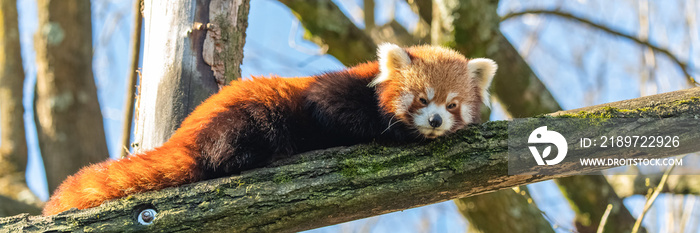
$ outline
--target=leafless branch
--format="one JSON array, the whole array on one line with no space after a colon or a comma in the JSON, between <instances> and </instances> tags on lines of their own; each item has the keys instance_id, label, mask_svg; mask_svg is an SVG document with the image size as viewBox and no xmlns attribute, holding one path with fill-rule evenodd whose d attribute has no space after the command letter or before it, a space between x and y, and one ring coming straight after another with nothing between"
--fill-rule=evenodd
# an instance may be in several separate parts
<instances>
[{"instance_id":1,"label":"leafless branch","mask_svg":"<svg viewBox=\"0 0 700 233\"><path fill-rule=\"evenodd\" d=\"M138 77L138 68L140 52L142 21L141 8L142 4L142 0L134 0L133 13L134 16L133 21L134 25L132 29L130 43L130 66L127 72L128 76L127 81L127 89L124 107L124 121L122 131L122 137L121 146L125 149L121 150L120 157L124 158L129 154L131 130L132 126L134 108L136 81Z\"/></svg>"},{"instance_id":2,"label":"leafless branch","mask_svg":"<svg viewBox=\"0 0 700 233\"><path fill-rule=\"evenodd\" d=\"M655 51L665 55L682 70L689 84L694 85L698 84L690 72L692 67L689 67L686 62L681 61L681 60L667 49L658 46L647 40L641 39L635 36L629 35L609 27L575 15L557 10L542 10L534 9L532 10L528 10L509 13L501 17L501 21L504 21L513 18L529 14L537 14L555 16L578 22L617 36L631 40L639 44L646 46Z\"/></svg>"},{"instance_id":3,"label":"leafless branch","mask_svg":"<svg viewBox=\"0 0 700 233\"><path fill-rule=\"evenodd\" d=\"M642 212L638 218L637 219L631 232L636 233L640 230L641 224L644 218L658 196L666 183L668 177L675 167L675 164L672 164L667 170L664 174L660 182L652 194L648 199L645 204Z\"/></svg>"}]
</instances>

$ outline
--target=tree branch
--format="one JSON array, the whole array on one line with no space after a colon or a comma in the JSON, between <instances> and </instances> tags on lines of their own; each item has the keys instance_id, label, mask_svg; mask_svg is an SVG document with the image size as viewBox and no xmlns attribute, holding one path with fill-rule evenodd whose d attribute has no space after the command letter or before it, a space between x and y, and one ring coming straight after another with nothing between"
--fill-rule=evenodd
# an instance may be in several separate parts
<instances>
[{"instance_id":1,"label":"tree branch","mask_svg":"<svg viewBox=\"0 0 700 233\"><path fill-rule=\"evenodd\" d=\"M582 18L569 13L562 12L558 10L525 10L525 11L509 13L501 17L501 22L512 18L529 14L536 14L551 15L575 21L592 27L601 30L610 34L631 40L639 44L647 47L666 56L680 68L686 77L689 84L695 86L697 83L690 73L688 64L686 62L682 62L679 58L666 49L653 44L650 41L641 39L635 36L629 35L613 29L604 25L593 22L587 19Z\"/></svg>"},{"instance_id":2,"label":"tree branch","mask_svg":"<svg viewBox=\"0 0 700 233\"><path fill-rule=\"evenodd\" d=\"M130 65L128 71L126 96L124 106L124 121L122 131L122 140L120 144L123 148L120 148L120 157L123 158L128 157L131 140L131 135L133 119L136 85L140 53L140 49L142 30L142 18L141 9L143 1L139 0L135 0L132 8L134 16L129 48L130 54L129 53Z\"/></svg>"},{"instance_id":3,"label":"tree branch","mask_svg":"<svg viewBox=\"0 0 700 233\"><path fill-rule=\"evenodd\" d=\"M374 144L335 148L305 153L274 163L268 167L247 171L240 175L139 194L106 203L98 207L80 211L69 211L49 217L22 215L0 219L0 229L35 231L73 231L77 230L106 232L123 231L207 231L260 232L275 231L290 232L310 229L463 197L560 177L563 175L507 176L507 121L495 121L473 126L445 138L429 142L392 147L385 147ZM619 109L616 117L692 117L700 114L700 88L684 90L557 113L552 115L587 115ZM143 208L153 208L159 212L152 225L142 226L134 218ZM659 155L640 155L647 158L655 158ZM603 168L590 168L589 171Z\"/></svg>"},{"instance_id":4,"label":"tree branch","mask_svg":"<svg viewBox=\"0 0 700 233\"><path fill-rule=\"evenodd\" d=\"M327 45L327 52L346 65L350 65L374 59L377 47L374 41L343 14L341 10L332 1L326 0L278 0L291 9L302 23L307 31L305 38L321 46Z\"/></svg>"},{"instance_id":5,"label":"tree branch","mask_svg":"<svg viewBox=\"0 0 700 233\"><path fill-rule=\"evenodd\" d=\"M312 1L302 0L278 0L291 9L302 23L307 31L305 35L305 39L309 40L324 48L328 48L327 53L333 56L346 66L354 65L364 61L376 59L376 52L377 44L385 42L389 42L404 46L408 46L421 43L421 38L420 33L414 35L396 21L392 20L384 25L378 26L374 25L369 29L364 31L360 29L330 0L316 0Z\"/></svg>"}]
</instances>

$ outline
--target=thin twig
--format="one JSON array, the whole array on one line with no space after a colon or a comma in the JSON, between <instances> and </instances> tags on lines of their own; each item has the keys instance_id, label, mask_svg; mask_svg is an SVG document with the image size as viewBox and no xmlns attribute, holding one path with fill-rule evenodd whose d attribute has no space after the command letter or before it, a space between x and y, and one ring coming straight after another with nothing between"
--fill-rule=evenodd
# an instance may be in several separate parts
<instances>
[{"instance_id":1,"label":"thin twig","mask_svg":"<svg viewBox=\"0 0 700 233\"><path fill-rule=\"evenodd\" d=\"M656 199L662 190L670 174L675 167L675 163L666 170L661 179L661 180L656 188L645 204L642 212L636 221L631 232L632 233L636 233L640 230L641 224L646 214L650 209ZM681 159L685 157L684 155Z\"/></svg>"},{"instance_id":2,"label":"thin twig","mask_svg":"<svg viewBox=\"0 0 700 233\"><path fill-rule=\"evenodd\" d=\"M124 158L129 154L131 130L133 116L136 80L138 76L138 67L140 54L141 32L142 25L141 4L142 0L134 0L133 11L134 16L133 20L134 26L132 30L131 37L130 52L131 50L130 59L130 66L128 72L126 100L124 106L124 121L122 131L122 138L121 145L125 149L121 150L120 157Z\"/></svg>"},{"instance_id":3,"label":"thin twig","mask_svg":"<svg viewBox=\"0 0 700 233\"><path fill-rule=\"evenodd\" d=\"M593 22L587 19L582 18L569 13L562 12L557 10L539 10L536 9L532 10L527 10L509 13L501 17L502 22L509 19L529 14L537 14L557 16L582 23L611 34L631 40L637 43L648 47L655 51L665 55L680 67L682 71L691 85L696 85L698 84L691 75L687 63L681 61L668 50L653 44L647 40L644 40L637 37L625 34L604 25Z\"/></svg>"},{"instance_id":4,"label":"thin twig","mask_svg":"<svg viewBox=\"0 0 700 233\"><path fill-rule=\"evenodd\" d=\"M608 204L606 209L602 217L597 230L596 232L598 233L602 233L607 222L607 220L610 214L612 209L613 209L613 205L612 204Z\"/></svg>"}]
</instances>

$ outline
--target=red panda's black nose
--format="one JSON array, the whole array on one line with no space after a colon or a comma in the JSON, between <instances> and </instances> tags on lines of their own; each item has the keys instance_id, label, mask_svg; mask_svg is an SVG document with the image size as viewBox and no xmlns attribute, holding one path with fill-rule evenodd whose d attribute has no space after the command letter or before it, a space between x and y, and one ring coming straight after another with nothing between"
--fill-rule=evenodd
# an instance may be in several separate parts
<instances>
[{"instance_id":1,"label":"red panda's black nose","mask_svg":"<svg viewBox=\"0 0 700 233\"><path fill-rule=\"evenodd\" d=\"M435 128L441 126L442 122L442 119L440 115L438 114L434 114L429 118L429 122L430 126L431 126Z\"/></svg>"}]
</instances>

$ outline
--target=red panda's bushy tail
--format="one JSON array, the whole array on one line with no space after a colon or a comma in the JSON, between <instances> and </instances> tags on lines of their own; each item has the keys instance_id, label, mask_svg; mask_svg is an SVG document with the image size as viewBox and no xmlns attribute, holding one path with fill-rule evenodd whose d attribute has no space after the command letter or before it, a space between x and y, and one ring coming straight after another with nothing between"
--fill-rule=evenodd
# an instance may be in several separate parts
<instances>
[{"instance_id":1,"label":"red panda's bushy tail","mask_svg":"<svg viewBox=\"0 0 700 233\"><path fill-rule=\"evenodd\" d=\"M185 149L174 146L168 146L167 141L165 146L144 153L118 160L111 160L85 167L75 174L67 178L57 189L46 204L43 211L44 216L53 215L72 208L84 209L97 206L108 200L124 197L131 194L170 187L197 181L199 176L196 167L195 157Z\"/></svg>"}]
</instances>

